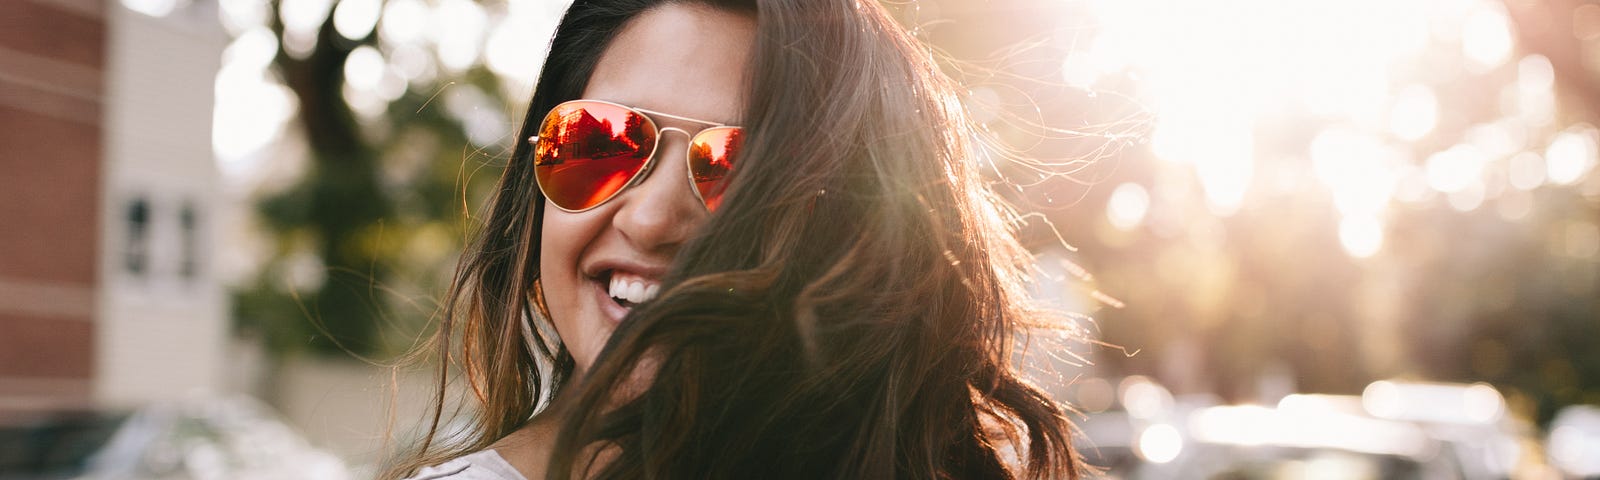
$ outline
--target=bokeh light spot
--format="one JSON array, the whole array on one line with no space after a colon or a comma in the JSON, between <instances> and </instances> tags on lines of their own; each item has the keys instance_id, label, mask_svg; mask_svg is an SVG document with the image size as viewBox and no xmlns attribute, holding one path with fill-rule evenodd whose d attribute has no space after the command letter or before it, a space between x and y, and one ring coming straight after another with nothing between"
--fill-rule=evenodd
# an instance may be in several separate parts
<instances>
[{"instance_id":1,"label":"bokeh light spot","mask_svg":"<svg viewBox=\"0 0 1600 480\"><path fill-rule=\"evenodd\" d=\"M1165 424L1157 424L1145 429L1139 436L1138 445L1138 450L1141 456L1151 462L1159 464L1171 462L1180 454L1184 443L1181 435L1175 427Z\"/></svg>"},{"instance_id":2,"label":"bokeh light spot","mask_svg":"<svg viewBox=\"0 0 1600 480\"><path fill-rule=\"evenodd\" d=\"M371 34L377 22L381 7L380 0L341 0L335 8L333 16L333 21L336 32L345 38L360 41Z\"/></svg>"},{"instance_id":3,"label":"bokeh light spot","mask_svg":"<svg viewBox=\"0 0 1600 480\"><path fill-rule=\"evenodd\" d=\"M1498 5L1480 1L1479 7L1468 16L1462 30L1462 49L1466 57L1481 71L1496 67L1502 64L1509 58L1513 45L1513 40L1508 19Z\"/></svg>"},{"instance_id":4,"label":"bokeh light spot","mask_svg":"<svg viewBox=\"0 0 1600 480\"><path fill-rule=\"evenodd\" d=\"M1136 227L1142 222L1148 211L1150 204L1150 198L1145 188L1135 183L1125 183L1120 185L1112 192L1107 205L1107 215L1110 222L1113 226L1121 230L1130 230Z\"/></svg>"},{"instance_id":5,"label":"bokeh light spot","mask_svg":"<svg viewBox=\"0 0 1600 480\"><path fill-rule=\"evenodd\" d=\"M1351 256L1358 258L1367 258L1377 253L1383 244L1383 227L1377 219L1369 216L1359 215L1344 218L1339 224L1339 235L1340 243Z\"/></svg>"},{"instance_id":6,"label":"bokeh light spot","mask_svg":"<svg viewBox=\"0 0 1600 480\"><path fill-rule=\"evenodd\" d=\"M1573 184L1580 180L1593 168L1597 156L1596 129L1588 126L1579 126L1557 134L1551 141L1545 152L1548 180L1553 183L1565 185Z\"/></svg>"},{"instance_id":7,"label":"bokeh light spot","mask_svg":"<svg viewBox=\"0 0 1600 480\"><path fill-rule=\"evenodd\" d=\"M1402 139L1413 141L1421 138L1433 130L1437 121L1438 109L1437 101L1432 90L1426 86L1414 85L1400 91L1391 110L1389 126L1391 133Z\"/></svg>"}]
</instances>

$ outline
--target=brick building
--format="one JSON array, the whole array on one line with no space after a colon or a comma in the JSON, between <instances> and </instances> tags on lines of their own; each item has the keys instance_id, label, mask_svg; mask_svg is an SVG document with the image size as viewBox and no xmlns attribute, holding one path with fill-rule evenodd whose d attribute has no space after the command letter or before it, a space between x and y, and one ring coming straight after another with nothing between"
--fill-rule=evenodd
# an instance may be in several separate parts
<instances>
[{"instance_id":1,"label":"brick building","mask_svg":"<svg viewBox=\"0 0 1600 480\"><path fill-rule=\"evenodd\" d=\"M96 300L101 284L98 271L104 141L105 78L107 41L106 5L98 0L18 0L0 3L0 399L5 407L42 402L85 401L91 396L94 370L94 320Z\"/></svg>"},{"instance_id":2,"label":"brick building","mask_svg":"<svg viewBox=\"0 0 1600 480\"><path fill-rule=\"evenodd\" d=\"M0 3L0 411L87 405L134 405L219 386L227 317L224 293L211 272L212 209L218 181L211 148L212 88L226 36L216 20L215 1L185 2L163 17L139 14L107 0L9 0Z\"/></svg>"}]
</instances>

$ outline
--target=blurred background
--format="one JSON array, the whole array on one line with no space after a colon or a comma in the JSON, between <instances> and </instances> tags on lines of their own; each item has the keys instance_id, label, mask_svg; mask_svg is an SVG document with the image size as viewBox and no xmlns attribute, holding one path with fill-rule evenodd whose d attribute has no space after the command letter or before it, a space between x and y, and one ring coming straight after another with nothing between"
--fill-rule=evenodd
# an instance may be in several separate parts
<instances>
[{"instance_id":1,"label":"blurred background","mask_svg":"<svg viewBox=\"0 0 1600 480\"><path fill-rule=\"evenodd\" d=\"M1114 478L1600 478L1600 173L1600 3L1592 0L908 0L888 2L903 22L937 50L947 71L967 85L967 104L998 146L980 160L996 189L1017 206L1020 231L1037 256L1035 293L1077 320L1080 331L1034 337L1026 362L1039 384L1079 408L1080 447ZM458 253L507 157L553 28L566 3L554 0L9 0L0 4L0 469L2 478L365 478L393 443L412 440L431 386L427 367L391 368L428 329Z\"/></svg>"}]
</instances>

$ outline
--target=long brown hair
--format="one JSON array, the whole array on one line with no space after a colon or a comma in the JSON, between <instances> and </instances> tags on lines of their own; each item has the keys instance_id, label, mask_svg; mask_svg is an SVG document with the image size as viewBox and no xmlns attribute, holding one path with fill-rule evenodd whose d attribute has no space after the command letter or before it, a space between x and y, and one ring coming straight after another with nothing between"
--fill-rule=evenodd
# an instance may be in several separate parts
<instances>
[{"instance_id":1,"label":"long brown hair","mask_svg":"<svg viewBox=\"0 0 1600 480\"><path fill-rule=\"evenodd\" d=\"M985 185L975 164L976 138L950 79L941 74L932 56L872 0L694 0L698 3L756 16L757 30L743 124L749 133L723 205L677 255L658 298L632 309L583 380L566 386L574 364L530 298L537 277L543 202L534 183L527 145L518 143L478 238L462 258L434 346L440 359L454 359L478 403L469 429L455 445L436 445L449 362L440 361L440 392L431 427L417 453L388 472L392 476L485 447L523 425L558 388L579 389L551 457L550 478L1077 478L1079 469L1062 406L1020 379L1011 359L1019 335L1052 322L1029 307L1023 283L1029 254L1017 244L1007 210ZM668 0L576 1L561 21L518 139L528 137L545 110L580 95L605 45L629 19ZM536 321L531 349L519 331L523 315ZM1013 463L1002 452L1010 447L1023 457Z\"/></svg>"}]
</instances>

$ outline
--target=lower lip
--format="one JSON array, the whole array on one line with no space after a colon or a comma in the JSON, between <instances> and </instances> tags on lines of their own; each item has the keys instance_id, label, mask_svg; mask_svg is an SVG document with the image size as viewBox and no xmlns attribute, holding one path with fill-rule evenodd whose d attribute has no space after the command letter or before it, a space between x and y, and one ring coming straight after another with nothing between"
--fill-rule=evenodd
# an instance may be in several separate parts
<instances>
[{"instance_id":1,"label":"lower lip","mask_svg":"<svg viewBox=\"0 0 1600 480\"><path fill-rule=\"evenodd\" d=\"M617 303L609 294L608 286L603 284L599 281L591 280L592 289L596 300L602 312L612 326L618 325L630 310Z\"/></svg>"}]
</instances>

